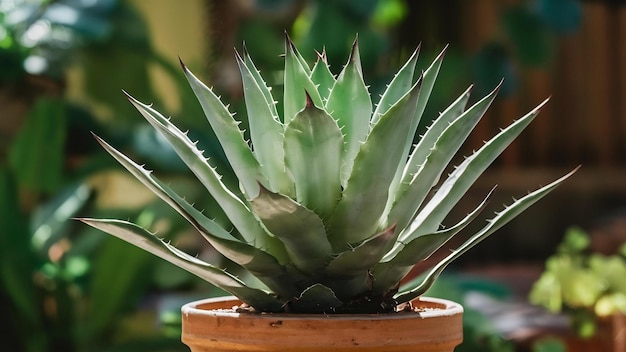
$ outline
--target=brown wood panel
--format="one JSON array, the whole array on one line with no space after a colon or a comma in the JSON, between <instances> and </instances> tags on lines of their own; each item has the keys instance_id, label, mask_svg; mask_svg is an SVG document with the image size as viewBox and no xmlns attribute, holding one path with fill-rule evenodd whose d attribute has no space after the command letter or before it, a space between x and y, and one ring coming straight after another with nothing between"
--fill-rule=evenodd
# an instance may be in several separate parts
<instances>
[{"instance_id":1,"label":"brown wood panel","mask_svg":"<svg viewBox=\"0 0 626 352\"><path fill-rule=\"evenodd\" d=\"M610 51L611 47L609 27L607 25L610 20L609 9L606 5L594 3L584 3L585 14L583 22L582 34L584 42L584 50L582 54L584 59L584 70L587 74L584 86L585 96L585 104L583 110L585 114L585 121L586 141L589 145L595 159L601 166L609 165L614 159L613 151L615 140L612 126L610 122L613 112L611 101L611 76L613 72L611 65Z\"/></svg>"},{"instance_id":2,"label":"brown wood panel","mask_svg":"<svg viewBox=\"0 0 626 352\"><path fill-rule=\"evenodd\" d=\"M620 151L617 162L619 164L626 164L626 78L626 5L617 10L618 22L616 44L617 63L615 69L618 73L614 76L617 80L617 87L616 104L617 109L616 114L618 118L618 127L620 146Z\"/></svg>"}]
</instances>

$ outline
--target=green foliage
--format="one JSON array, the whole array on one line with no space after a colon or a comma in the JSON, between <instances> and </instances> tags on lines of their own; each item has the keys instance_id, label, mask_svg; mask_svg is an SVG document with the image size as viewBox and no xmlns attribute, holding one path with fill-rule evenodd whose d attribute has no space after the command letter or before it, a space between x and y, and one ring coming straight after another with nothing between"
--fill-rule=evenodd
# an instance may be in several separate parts
<instances>
[{"instance_id":1,"label":"green foliage","mask_svg":"<svg viewBox=\"0 0 626 352\"><path fill-rule=\"evenodd\" d=\"M130 101L153 127L160 132L223 210L238 232L231 232L206 216L154 175L99 138L100 144L134 176L185 218L218 251L261 281L268 288L259 289L215 265L190 256L167 243L140 224L119 220L80 219L85 223L140 247L181 267L236 296L259 311L309 313L372 313L389 311L427 291L448 264L514 218L565 180L571 173L517 200L496 215L457 249L433 267L417 287L402 290L398 284L414 265L428 257L475 218L485 206L486 200L456 225L441 229L442 222L480 175L537 115L542 104L500 132L455 167L447 177L442 177L459 148L494 99L497 90L465 110L469 91L465 93L435 120L414 148L413 140L442 61L443 53L419 76L415 77L416 55L412 56L389 84L375 109L364 80L358 46L355 40L347 63L336 77L331 74L322 54L312 70L288 37L285 42L284 109L281 116L270 90L246 52L237 58L242 74L251 131L251 142L246 141L238 122L216 94L199 80L183 64L183 70L239 182L239 190L225 185L212 163L188 136L157 111L129 96ZM313 80L320 77L321 85Z\"/></svg>"},{"instance_id":2,"label":"green foliage","mask_svg":"<svg viewBox=\"0 0 626 352\"><path fill-rule=\"evenodd\" d=\"M473 309L471 306L465 304L465 297L469 294L474 294L487 295L495 299L508 297L510 293L507 288L498 283L481 280L471 279L464 279L453 275L444 275L428 290L427 295L452 300L459 303L464 306L463 323L463 342L455 348L455 352L511 352L515 351L515 347L514 343L505 339L494 325L490 318L484 315L481 311Z\"/></svg>"},{"instance_id":3,"label":"green foliage","mask_svg":"<svg viewBox=\"0 0 626 352\"><path fill-rule=\"evenodd\" d=\"M133 138L140 139L141 133L120 121L105 126L89 111L64 97L67 68L81 60L88 61L86 96L100 103L119 102L119 89L108 89L116 84L111 78L118 78L139 94L152 97L146 62L151 60L167 70L167 63L150 48L147 28L138 13L121 0L69 1L12 1L0 0L0 93L4 103L0 113L3 118L0 149L0 314L13 318L0 324L0 336L5 350L34 352L55 351L89 351L114 350L129 339L118 338L121 321L136 310L136 303L154 283L152 269L157 259L144 252L98 233L94 229L78 226L69 219L87 210L106 216L119 216L151 227L155 218L162 222L172 211L161 203L147 205L144 209L106 210L95 207L93 183L96 174L111 166L110 160L102 158L102 150L89 137L89 130L108 136L113 133L120 144L132 147ZM120 52L127 56L130 49L137 57L133 66L127 61L119 64ZM172 235L182 228L173 220L171 228L161 233ZM161 168L170 168L172 164L161 153L159 159ZM123 67L129 71L122 75L111 75L109 69ZM158 342L181 345L178 337L166 341L157 335ZM114 270L110 263L124 262L124 271ZM136 350L143 342L139 339L126 350ZM92 72L98 72L98 82L90 80ZM152 221L145 221L148 213L153 213ZM121 112L114 106L108 105L109 109ZM133 108L123 103L123 109ZM168 144L166 152L173 153ZM187 275L185 285L191 283Z\"/></svg>"},{"instance_id":4,"label":"green foliage","mask_svg":"<svg viewBox=\"0 0 626 352\"><path fill-rule=\"evenodd\" d=\"M533 344L533 352L567 352L567 346L560 340L556 338L551 338L543 338L539 340Z\"/></svg>"},{"instance_id":5,"label":"green foliage","mask_svg":"<svg viewBox=\"0 0 626 352\"><path fill-rule=\"evenodd\" d=\"M587 234L579 228L574 227L567 230L565 237L558 247L556 254L547 259L545 271L534 285L529 297L531 303L543 306L549 310L555 312L565 311L571 316L574 327L581 336L590 336L594 334L596 318L609 316L618 313L626 314L626 284L623 279L626 275L626 256L618 254L610 256L606 256L588 252L590 240Z\"/></svg>"},{"instance_id":6,"label":"green foliage","mask_svg":"<svg viewBox=\"0 0 626 352\"><path fill-rule=\"evenodd\" d=\"M38 100L30 113L24 126L16 138L10 152L9 159L11 165L16 172L20 183L33 190L46 193L56 191L62 182L66 127L66 106L64 100L52 98Z\"/></svg>"},{"instance_id":7,"label":"green foliage","mask_svg":"<svg viewBox=\"0 0 626 352\"><path fill-rule=\"evenodd\" d=\"M94 42L107 40L113 29L112 19L119 4L116 0L97 0L87 3L76 1L59 1L37 0L33 1L17 0L8 1L2 0L0 4L2 8L0 15L0 56L11 64L10 68L2 71L3 76L7 73L31 74L47 76L56 79L62 79L66 67L73 50L86 42Z\"/></svg>"},{"instance_id":8,"label":"green foliage","mask_svg":"<svg viewBox=\"0 0 626 352\"><path fill-rule=\"evenodd\" d=\"M548 61L552 55L551 49L552 49L550 33L548 32L542 19L533 11L529 5L520 5L507 10L502 18L505 30L509 37L514 47L516 57L523 66L538 66Z\"/></svg>"}]
</instances>

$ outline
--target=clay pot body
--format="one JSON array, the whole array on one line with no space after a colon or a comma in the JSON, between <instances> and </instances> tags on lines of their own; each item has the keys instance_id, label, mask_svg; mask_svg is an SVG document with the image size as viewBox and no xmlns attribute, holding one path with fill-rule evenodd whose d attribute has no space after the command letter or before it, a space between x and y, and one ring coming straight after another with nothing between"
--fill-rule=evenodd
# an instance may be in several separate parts
<instances>
[{"instance_id":1,"label":"clay pot body","mask_svg":"<svg viewBox=\"0 0 626 352\"><path fill-rule=\"evenodd\" d=\"M446 300L423 297L412 302L414 307L420 307L420 312L409 312L382 314L328 315L266 314L235 313L231 308L240 304L233 296L192 302L182 307L182 341L194 352L273 351L321 351L328 352L351 351L390 351L452 352L462 341L462 322L463 308L457 303Z\"/></svg>"}]
</instances>

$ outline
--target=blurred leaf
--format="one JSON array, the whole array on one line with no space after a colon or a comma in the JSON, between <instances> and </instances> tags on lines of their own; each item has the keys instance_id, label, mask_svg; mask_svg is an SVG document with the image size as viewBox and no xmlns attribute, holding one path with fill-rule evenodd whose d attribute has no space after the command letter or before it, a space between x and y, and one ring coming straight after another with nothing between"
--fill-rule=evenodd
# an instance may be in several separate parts
<instances>
[{"instance_id":1,"label":"blurred leaf","mask_svg":"<svg viewBox=\"0 0 626 352\"><path fill-rule=\"evenodd\" d=\"M408 12L408 6L404 0L379 0L376 10L373 16L373 22L381 26L389 26L394 25L398 23L405 18Z\"/></svg>"},{"instance_id":2,"label":"blurred leaf","mask_svg":"<svg viewBox=\"0 0 626 352\"><path fill-rule=\"evenodd\" d=\"M179 335L177 338L156 337L139 339L117 343L102 349L100 352L134 352L141 351L164 352L188 352L189 348L181 343Z\"/></svg>"},{"instance_id":3,"label":"blurred leaf","mask_svg":"<svg viewBox=\"0 0 626 352\"><path fill-rule=\"evenodd\" d=\"M68 278L68 279L72 281L87 274L91 267L90 258L83 256L70 256L65 261L65 274Z\"/></svg>"},{"instance_id":4,"label":"blurred leaf","mask_svg":"<svg viewBox=\"0 0 626 352\"><path fill-rule=\"evenodd\" d=\"M584 338L588 338L592 337L595 333L597 329L597 323L596 318L593 312L589 310L577 310L571 314L572 321L572 326L578 335Z\"/></svg>"},{"instance_id":5,"label":"blurred leaf","mask_svg":"<svg viewBox=\"0 0 626 352\"><path fill-rule=\"evenodd\" d=\"M154 262L154 257L149 253L133 246L129 246L124 242L111 237L104 241L93 264L92 279L89 291L90 302L89 317L84 333L83 339L90 340L110 329L123 311L131 308L136 305L140 295L145 289L149 282L150 263Z\"/></svg>"},{"instance_id":6,"label":"blurred leaf","mask_svg":"<svg viewBox=\"0 0 626 352\"><path fill-rule=\"evenodd\" d=\"M38 301L36 290L32 279L34 270L38 263L30 248L30 238L26 218L20 210L16 189L16 183L9 170L0 165L0 281L0 291L5 291L7 296L9 296L19 312L19 320L24 319L33 327L40 325L39 307L34 303Z\"/></svg>"},{"instance_id":7,"label":"blurred leaf","mask_svg":"<svg viewBox=\"0 0 626 352\"><path fill-rule=\"evenodd\" d=\"M314 54L314 50L321 52L325 50L327 57L328 64L333 72L338 72L344 64L345 57L347 57L349 45L354 39L355 32L351 23L347 22L335 5L334 7L327 1L320 2L313 10L310 20L310 24L302 38L294 38L299 40L298 47L305 57L310 60ZM352 39L348 38L346 33L351 33Z\"/></svg>"},{"instance_id":8,"label":"blurred leaf","mask_svg":"<svg viewBox=\"0 0 626 352\"><path fill-rule=\"evenodd\" d=\"M577 0L535 0L535 6L539 14L546 24L553 30L559 34L569 34L578 30L581 26L583 13L581 1Z\"/></svg>"},{"instance_id":9,"label":"blurred leaf","mask_svg":"<svg viewBox=\"0 0 626 352\"><path fill-rule=\"evenodd\" d=\"M26 56L26 52L17 46L14 46L11 37L7 35L2 39L0 34L0 67L3 67L0 71L0 81L12 81L20 78L24 74L23 61ZM0 26L0 32L5 29Z\"/></svg>"},{"instance_id":10,"label":"blurred leaf","mask_svg":"<svg viewBox=\"0 0 626 352\"><path fill-rule=\"evenodd\" d=\"M160 289L175 289L193 282L197 280L195 276L187 271L180 268L164 260L160 260L155 263L154 272L154 282Z\"/></svg>"},{"instance_id":11,"label":"blurred leaf","mask_svg":"<svg viewBox=\"0 0 626 352\"><path fill-rule=\"evenodd\" d=\"M237 43L245 43L246 48L250 54L255 58L255 62L259 67L272 70L280 70L284 64L284 59L275 53L284 52L284 35L278 30L268 25L266 21L253 18L243 22L238 31L238 38ZM271 78L269 74L271 71L262 72L269 81ZM274 82L267 82L271 84Z\"/></svg>"},{"instance_id":12,"label":"blurred leaf","mask_svg":"<svg viewBox=\"0 0 626 352\"><path fill-rule=\"evenodd\" d=\"M139 13L125 2L124 6L120 6L116 11L113 24L114 30L109 40L102 43L93 43L80 49L81 61L85 75L85 84L87 92L91 98L107 106L115 119L118 128L129 122L141 121L141 117L128 102L122 96L121 90L123 89L144 100L150 101L154 100L155 95L148 72L148 64L153 56L147 25Z\"/></svg>"},{"instance_id":13,"label":"blurred leaf","mask_svg":"<svg viewBox=\"0 0 626 352\"><path fill-rule=\"evenodd\" d=\"M92 265L91 275L92 279L88 291L90 299L89 319L84 331L87 341L101 335L114 327L121 314L137 306L137 302L145 292L147 287L152 282L154 265L159 259L150 253L134 246L129 246L126 242L107 236L98 249L96 258ZM156 201L147 206L138 214L130 217L138 224L145 228L155 229L163 237L167 237L176 226L171 225L168 218L172 216L172 211L164 202Z\"/></svg>"},{"instance_id":14,"label":"blurred leaf","mask_svg":"<svg viewBox=\"0 0 626 352\"><path fill-rule=\"evenodd\" d=\"M113 46L93 47L82 51L82 60L85 73L85 87L89 96L107 107L115 122L112 126L115 129L133 122L140 122L141 117L122 95L121 90L125 90L147 101L154 101L154 94L148 72L149 53L141 50L133 50L127 47Z\"/></svg>"},{"instance_id":15,"label":"blurred leaf","mask_svg":"<svg viewBox=\"0 0 626 352\"><path fill-rule=\"evenodd\" d=\"M555 274L551 272L544 272L534 284L529 295L529 302L532 304L544 306L548 311L555 312L560 312L563 304L561 284Z\"/></svg>"},{"instance_id":16,"label":"blurred leaf","mask_svg":"<svg viewBox=\"0 0 626 352\"><path fill-rule=\"evenodd\" d=\"M78 34L87 39L94 40L102 40L108 37L112 30L112 26L106 17L97 16L97 13L93 14L78 8L61 3L51 3L45 10L41 18L48 21L54 25L61 25L74 30Z\"/></svg>"},{"instance_id":17,"label":"blurred leaf","mask_svg":"<svg viewBox=\"0 0 626 352\"><path fill-rule=\"evenodd\" d=\"M348 19L352 22L361 22L366 21L372 17L377 7L379 0L335 0L334 2L344 15ZM326 2L333 3L333 1L323 0L318 0L318 2Z\"/></svg>"},{"instance_id":18,"label":"blurred leaf","mask_svg":"<svg viewBox=\"0 0 626 352\"><path fill-rule=\"evenodd\" d=\"M533 344L533 352L567 352L567 347L560 339L553 338L547 337L549 338L542 338L537 341Z\"/></svg>"},{"instance_id":19,"label":"blurred leaf","mask_svg":"<svg viewBox=\"0 0 626 352\"><path fill-rule=\"evenodd\" d=\"M455 348L454 352L485 352L489 351L496 352L511 352L515 351L515 347L511 342L504 339L500 334L489 318L480 311L471 308L463 303L465 299L470 293L486 295L494 299L507 299L504 297L498 297L493 295L493 293L500 295L506 288L500 284L479 279L469 278L464 278L447 275L439 278L426 294L431 297L438 297L452 300L464 305L463 326L464 336L462 344ZM498 284L502 287L497 288Z\"/></svg>"},{"instance_id":20,"label":"blurred leaf","mask_svg":"<svg viewBox=\"0 0 626 352\"><path fill-rule=\"evenodd\" d=\"M62 182L64 164L64 149L66 134L66 105L60 98L42 98L37 101L28 116L25 126L21 129L14 142L9 153L10 162L20 183L32 190L48 193L56 191Z\"/></svg>"},{"instance_id":21,"label":"blurred leaf","mask_svg":"<svg viewBox=\"0 0 626 352\"><path fill-rule=\"evenodd\" d=\"M509 96L515 91L518 81L508 54L505 47L498 43L492 42L485 45L476 56L473 60L473 69L476 84L475 89L476 96L485 96L503 80L499 93L500 98Z\"/></svg>"},{"instance_id":22,"label":"blurred leaf","mask_svg":"<svg viewBox=\"0 0 626 352\"><path fill-rule=\"evenodd\" d=\"M73 7L89 11L89 12L96 13L107 14L112 12L121 1L119 0L91 0L87 1L83 0L63 0L63 2Z\"/></svg>"},{"instance_id":23,"label":"blurred leaf","mask_svg":"<svg viewBox=\"0 0 626 352\"><path fill-rule=\"evenodd\" d=\"M598 300L595 305L594 310L596 315L600 317L605 317L620 313L622 314L626 314L626 294L622 293L615 293L611 294L605 295Z\"/></svg>"},{"instance_id":24,"label":"blurred leaf","mask_svg":"<svg viewBox=\"0 0 626 352\"><path fill-rule=\"evenodd\" d=\"M486 352L490 351L495 352L512 352L516 351L515 345L502 337L494 326L489 317L485 316L483 313L476 310L466 309L463 318L463 332L464 336L463 343L454 350L456 352L473 352L477 351Z\"/></svg>"},{"instance_id":25,"label":"blurred leaf","mask_svg":"<svg viewBox=\"0 0 626 352\"><path fill-rule=\"evenodd\" d=\"M148 125L137 127L133 134L133 147L137 154L149 162L151 166L162 168L171 171L187 172L188 170L184 163L168 142L156 129L152 128Z\"/></svg>"},{"instance_id":26,"label":"blurred leaf","mask_svg":"<svg viewBox=\"0 0 626 352\"><path fill-rule=\"evenodd\" d=\"M611 256L605 256L597 254L593 254L589 259L589 267L592 272L603 281L604 289L609 292L621 293L626 294L626 269L626 261L624 258L615 255Z\"/></svg>"},{"instance_id":27,"label":"blurred leaf","mask_svg":"<svg viewBox=\"0 0 626 352\"><path fill-rule=\"evenodd\" d=\"M517 58L520 63L525 66L541 66L547 64L552 55L552 45L550 36L544 23L540 18L525 5L514 6L506 10L502 18L504 27L513 46Z\"/></svg>"},{"instance_id":28,"label":"blurred leaf","mask_svg":"<svg viewBox=\"0 0 626 352\"><path fill-rule=\"evenodd\" d=\"M567 230L565 237L559 245L557 250L558 252L567 253L573 254L580 253L588 248L590 244L590 240L588 235L580 228L576 227L572 227Z\"/></svg>"},{"instance_id":29,"label":"blurred leaf","mask_svg":"<svg viewBox=\"0 0 626 352\"><path fill-rule=\"evenodd\" d=\"M38 13L39 8L39 4L31 2L25 2L21 2L9 3L6 9L3 9L4 15L4 23L8 26L14 26L22 24L22 25L32 23L36 17Z\"/></svg>"},{"instance_id":30,"label":"blurred leaf","mask_svg":"<svg viewBox=\"0 0 626 352\"><path fill-rule=\"evenodd\" d=\"M604 288L604 283L601 277L599 277L588 271L579 271L573 270L563 274L560 279L562 283L562 292L564 303L570 307L592 307L601 295Z\"/></svg>"},{"instance_id":31,"label":"blurred leaf","mask_svg":"<svg viewBox=\"0 0 626 352\"><path fill-rule=\"evenodd\" d=\"M50 201L37 208L31 217L31 224L32 242L33 248L41 253L45 253L51 244L57 241L61 238L67 236L70 223L69 219L75 215L87 202L91 193L90 187L83 183L68 186Z\"/></svg>"}]
</instances>

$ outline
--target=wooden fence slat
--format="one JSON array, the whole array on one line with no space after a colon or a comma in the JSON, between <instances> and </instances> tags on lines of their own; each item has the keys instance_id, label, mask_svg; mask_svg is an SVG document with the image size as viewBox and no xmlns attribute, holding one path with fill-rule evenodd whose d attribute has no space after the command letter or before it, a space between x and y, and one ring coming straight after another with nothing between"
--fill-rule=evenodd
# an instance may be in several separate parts
<instances>
[{"instance_id":1,"label":"wooden fence slat","mask_svg":"<svg viewBox=\"0 0 626 352\"><path fill-rule=\"evenodd\" d=\"M600 165L609 166L614 159L613 151L614 147L613 128L610 123L613 112L611 105L611 82L610 77L614 74L611 64L611 60L609 55L610 49L613 44L609 42L610 35L607 24L609 20L609 9L605 4L589 3L584 3L585 14L582 29L585 46L583 54L585 62L586 81L584 85L585 91L585 107L586 129L589 133L587 141L593 152L596 159Z\"/></svg>"}]
</instances>

